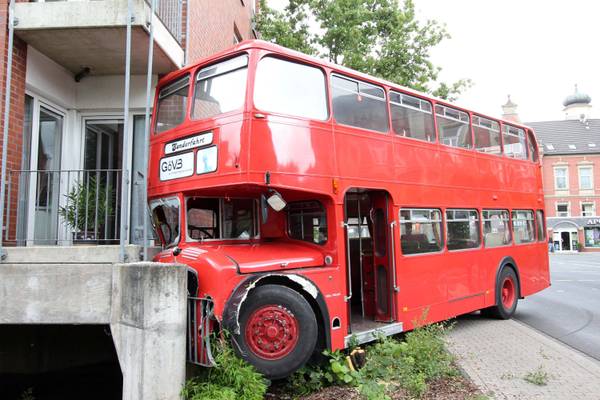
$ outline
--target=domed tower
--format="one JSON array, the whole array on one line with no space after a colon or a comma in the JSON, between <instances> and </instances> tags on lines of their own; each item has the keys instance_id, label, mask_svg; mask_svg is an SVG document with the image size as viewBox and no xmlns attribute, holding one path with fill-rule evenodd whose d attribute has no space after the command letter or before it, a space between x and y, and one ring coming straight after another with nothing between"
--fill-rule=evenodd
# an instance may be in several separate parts
<instances>
[{"instance_id":1,"label":"domed tower","mask_svg":"<svg viewBox=\"0 0 600 400\"><path fill-rule=\"evenodd\" d=\"M589 118L592 106L591 105L591 97L584 93L579 93L577 85L575 85L575 91L572 95L567 96L563 102L565 117L568 120L573 120L577 119L582 121Z\"/></svg>"}]
</instances>

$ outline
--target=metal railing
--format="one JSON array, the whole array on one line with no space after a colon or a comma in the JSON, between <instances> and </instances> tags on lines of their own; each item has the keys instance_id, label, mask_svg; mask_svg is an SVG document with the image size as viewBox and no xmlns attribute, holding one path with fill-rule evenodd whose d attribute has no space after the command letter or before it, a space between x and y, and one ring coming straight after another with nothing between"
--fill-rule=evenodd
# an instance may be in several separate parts
<instances>
[{"instance_id":1,"label":"metal railing","mask_svg":"<svg viewBox=\"0 0 600 400\"><path fill-rule=\"evenodd\" d=\"M9 170L7 182L7 200L5 204L5 220L4 243L8 245L67 245L80 243L85 244L115 244L119 243L120 221L120 199L121 169L96 169L94 170Z\"/></svg>"},{"instance_id":2,"label":"metal railing","mask_svg":"<svg viewBox=\"0 0 600 400\"><path fill-rule=\"evenodd\" d=\"M156 0L156 8L155 13L178 43L181 44L183 36L183 0ZM150 5L152 0L144 0Z\"/></svg>"},{"instance_id":3,"label":"metal railing","mask_svg":"<svg viewBox=\"0 0 600 400\"><path fill-rule=\"evenodd\" d=\"M190 297L188 299L187 322L187 361L201 366L210 367L214 366L214 361L212 352L210 339L214 322L212 310L213 310L213 303L211 299L205 298Z\"/></svg>"}]
</instances>

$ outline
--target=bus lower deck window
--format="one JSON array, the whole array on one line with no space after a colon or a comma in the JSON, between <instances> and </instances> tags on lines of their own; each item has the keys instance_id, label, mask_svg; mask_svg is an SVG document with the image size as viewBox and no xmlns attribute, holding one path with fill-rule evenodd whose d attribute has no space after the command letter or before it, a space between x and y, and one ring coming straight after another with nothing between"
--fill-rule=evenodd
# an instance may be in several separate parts
<instances>
[{"instance_id":1,"label":"bus lower deck window","mask_svg":"<svg viewBox=\"0 0 600 400\"><path fill-rule=\"evenodd\" d=\"M450 209L446 210L446 214L448 250L457 250L475 248L479 247L480 243L479 221L478 210Z\"/></svg>"},{"instance_id":2,"label":"bus lower deck window","mask_svg":"<svg viewBox=\"0 0 600 400\"><path fill-rule=\"evenodd\" d=\"M327 241L327 223L326 212L322 204L318 201L305 201L289 203L288 208L288 229L290 238L311 242L317 244L325 244Z\"/></svg>"},{"instance_id":3,"label":"bus lower deck window","mask_svg":"<svg viewBox=\"0 0 600 400\"><path fill-rule=\"evenodd\" d=\"M193 197L187 200L187 236L190 241L199 241L215 239L238 239L242 240L256 238L258 233L257 224L256 201L252 199L234 199Z\"/></svg>"},{"instance_id":4,"label":"bus lower deck window","mask_svg":"<svg viewBox=\"0 0 600 400\"><path fill-rule=\"evenodd\" d=\"M485 247L494 247L503 246L511 244L512 238L510 224L509 212L506 210L483 210L484 243Z\"/></svg>"},{"instance_id":5,"label":"bus lower deck window","mask_svg":"<svg viewBox=\"0 0 600 400\"><path fill-rule=\"evenodd\" d=\"M524 243L529 243L535 241L534 218L533 211L527 210L514 210L512 213L512 222L514 234L515 243L519 244Z\"/></svg>"},{"instance_id":6,"label":"bus lower deck window","mask_svg":"<svg viewBox=\"0 0 600 400\"><path fill-rule=\"evenodd\" d=\"M415 254L441 251L443 247L442 222L441 211L437 209L400 209L400 222L401 244L402 254Z\"/></svg>"}]
</instances>

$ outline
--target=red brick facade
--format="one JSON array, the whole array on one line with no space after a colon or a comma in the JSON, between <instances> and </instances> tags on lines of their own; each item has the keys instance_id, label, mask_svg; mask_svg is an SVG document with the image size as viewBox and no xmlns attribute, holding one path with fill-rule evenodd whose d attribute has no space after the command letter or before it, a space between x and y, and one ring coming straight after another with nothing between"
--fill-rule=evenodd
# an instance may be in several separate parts
<instances>
[{"instance_id":1,"label":"red brick facade","mask_svg":"<svg viewBox=\"0 0 600 400\"><path fill-rule=\"evenodd\" d=\"M27 44L15 37L14 42L11 87L11 96L8 143L7 156L7 170L16 170L21 169L22 142L23 136L23 126L25 95L25 83ZM0 99L0 153L4 144L2 140L4 108L4 96L6 85L7 51L8 43L8 28L7 24L8 12L8 0L0 0L0 45L0 63L1 67L0 76L0 86L2 95ZM14 222L16 218L18 187L14 181L9 194L7 191L7 202L10 202L10 214L4 217L9 219ZM15 224L11 223L9 237L15 237Z\"/></svg>"},{"instance_id":2,"label":"red brick facade","mask_svg":"<svg viewBox=\"0 0 600 400\"><path fill-rule=\"evenodd\" d=\"M256 0L219 0L217 1L190 1L189 10L190 14L189 27L189 37L190 41L188 63L194 63L205 57L234 45L234 38L239 35L238 39L245 40L255 38L252 28L253 11L251 2Z\"/></svg>"}]
</instances>

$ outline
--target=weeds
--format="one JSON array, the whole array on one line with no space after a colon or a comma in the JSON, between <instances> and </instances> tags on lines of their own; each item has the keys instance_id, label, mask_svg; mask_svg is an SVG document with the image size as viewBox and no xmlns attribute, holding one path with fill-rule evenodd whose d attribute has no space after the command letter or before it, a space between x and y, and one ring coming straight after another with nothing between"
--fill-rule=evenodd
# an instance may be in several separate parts
<instances>
[{"instance_id":1,"label":"weeds","mask_svg":"<svg viewBox=\"0 0 600 400\"><path fill-rule=\"evenodd\" d=\"M528 372L523 378L526 381L535 385L539 386L543 386L547 385L549 378L549 374L544 370L541 364L536 370Z\"/></svg>"},{"instance_id":2,"label":"weeds","mask_svg":"<svg viewBox=\"0 0 600 400\"><path fill-rule=\"evenodd\" d=\"M22 393L19 400L35 400L35 398L33 392L33 388L29 388L23 392Z\"/></svg>"},{"instance_id":3,"label":"weeds","mask_svg":"<svg viewBox=\"0 0 600 400\"><path fill-rule=\"evenodd\" d=\"M182 393L184 400L262 400L266 392L268 385L268 381L249 364L236 356L232 348L227 344L225 338L219 342L215 362L215 367L203 369L202 374L187 381Z\"/></svg>"}]
</instances>

